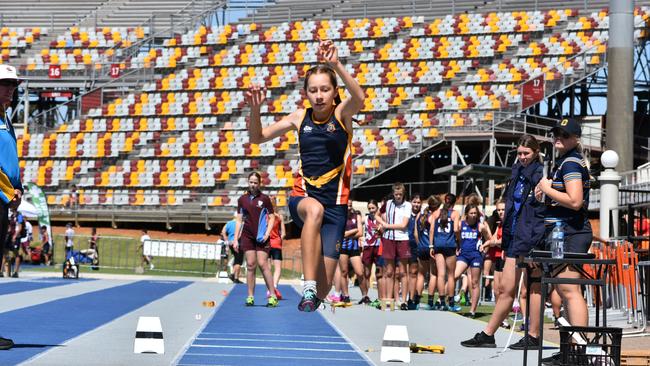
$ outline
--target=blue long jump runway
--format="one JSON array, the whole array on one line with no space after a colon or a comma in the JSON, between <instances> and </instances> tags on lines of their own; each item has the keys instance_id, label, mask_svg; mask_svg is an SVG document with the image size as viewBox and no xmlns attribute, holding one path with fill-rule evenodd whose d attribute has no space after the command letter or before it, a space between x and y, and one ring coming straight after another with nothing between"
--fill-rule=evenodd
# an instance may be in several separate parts
<instances>
[{"instance_id":1,"label":"blue long jump runway","mask_svg":"<svg viewBox=\"0 0 650 366\"><path fill-rule=\"evenodd\" d=\"M300 298L298 294L291 286L279 286L284 298L276 308L266 308L265 286L256 286L255 307L247 307L243 304L247 294L246 285L235 285L227 298L203 330L192 343L177 365L244 365L249 366L322 365L328 362L336 362L346 365L370 365L369 361L362 355L318 313L303 313L296 310Z\"/></svg>"},{"instance_id":2,"label":"blue long jump runway","mask_svg":"<svg viewBox=\"0 0 650 366\"><path fill-rule=\"evenodd\" d=\"M91 281L95 279L84 279L74 280L59 278L39 278L23 281L13 281L0 283L0 295L5 295L29 291L37 290L45 288L60 286L76 283L78 281Z\"/></svg>"},{"instance_id":3,"label":"blue long jump runway","mask_svg":"<svg viewBox=\"0 0 650 366\"><path fill-rule=\"evenodd\" d=\"M87 332L190 284L192 282L152 281L139 281L123 285L40 304L7 312L0 314L0 334L13 340L16 346L10 350L0 352L0 365L17 364L53 347L57 347L66 341ZM71 360L74 364L74 355L70 354Z\"/></svg>"}]
</instances>

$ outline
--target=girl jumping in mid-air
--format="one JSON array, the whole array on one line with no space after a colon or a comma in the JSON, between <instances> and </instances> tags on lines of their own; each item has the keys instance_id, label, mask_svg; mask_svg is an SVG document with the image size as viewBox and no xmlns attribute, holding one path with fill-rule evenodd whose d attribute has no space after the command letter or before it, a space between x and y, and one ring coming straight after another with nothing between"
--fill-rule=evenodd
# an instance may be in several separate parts
<instances>
[{"instance_id":1,"label":"girl jumping in mid-air","mask_svg":"<svg viewBox=\"0 0 650 366\"><path fill-rule=\"evenodd\" d=\"M253 85L245 95L251 108L249 131L250 143L262 143L283 135L291 130L298 130L300 174L295 180L289 203L290 214L295 223L302 227L301 240L304 281L303 296L298 306L299 310L308 312L316 310L330 290L339 255L339 247L342 240L347 219L347 202L349 198L352 168L351 142L353 134L352 118L363 108L365 95L363 90L340 62L337 49L331 40L320 41L318 52L319 58L326 64L316 66L307 71L304 83L304 90L311 107L297 110L273 124L263 128L261 124L260 110L266 99L266 89ZM338 94L337 73L348 89L350 97L341 102Z\"/></svg>"}]
</instances>

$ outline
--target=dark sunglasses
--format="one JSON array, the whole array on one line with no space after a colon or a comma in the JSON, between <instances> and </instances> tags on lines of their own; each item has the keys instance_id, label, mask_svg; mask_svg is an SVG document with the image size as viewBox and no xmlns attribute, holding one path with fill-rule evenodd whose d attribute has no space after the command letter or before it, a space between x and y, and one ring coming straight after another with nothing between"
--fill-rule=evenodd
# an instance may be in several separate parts
<instances>
[{"instance_id":1,"label":"dark sunglasses","mask_svg":"<svg viewBox=\"0 0 650 366\"><path fill-rule=\"evenodd\" d=\"M10 79L0 79L0 86L6 86L17 87L19 84L16 80Z\"/></svg>"}]
</instances>

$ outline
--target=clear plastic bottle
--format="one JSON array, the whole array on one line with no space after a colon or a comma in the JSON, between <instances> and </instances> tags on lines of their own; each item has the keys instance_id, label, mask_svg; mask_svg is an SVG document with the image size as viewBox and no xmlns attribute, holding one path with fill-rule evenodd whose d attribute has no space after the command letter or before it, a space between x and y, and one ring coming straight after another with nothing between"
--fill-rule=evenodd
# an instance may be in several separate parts
<instances>
[{"instance_id":1,"label":"clear plastic bottle","mask_svg":"<svg viewBox=\"0 0 650 366\"><path fill-rule=\"evenodd\" d=\"M561 222L556 222L551 234L551 246L552 258L564 258L564 233Z\"/></svg>"}]
</instances>

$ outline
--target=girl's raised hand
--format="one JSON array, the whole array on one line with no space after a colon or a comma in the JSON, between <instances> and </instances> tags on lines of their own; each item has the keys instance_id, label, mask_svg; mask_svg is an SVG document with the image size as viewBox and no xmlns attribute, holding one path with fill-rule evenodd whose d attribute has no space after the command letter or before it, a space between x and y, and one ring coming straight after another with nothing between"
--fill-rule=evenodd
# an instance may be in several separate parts
<instances>
[{"instance_id":1,"label":"girl's raised hand","mask_svg":"<svg viewBox=\"0 0 650 366\"><path fill-rule=\"evenodd\" d=\"M326 63L330 65L336 64L339 60L338 55L338 51L332 40L321 40L319 44L318 54L319 60Z\"/></svg>"},{"instance_id":2,"label":"girl's raised hand","mask_svg":"<svg viewBox=\"0 0 650 366\"><path fill-rule=\"evenodd\" d=\"M266 87L261 87L258 85L251 85L248 90L245 94L245 98L250 107L255 109L259 109L266 99Z\"/></svg>"}]
</instances>

